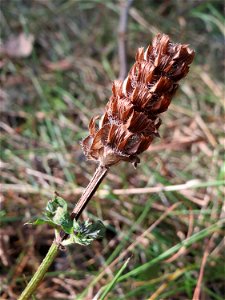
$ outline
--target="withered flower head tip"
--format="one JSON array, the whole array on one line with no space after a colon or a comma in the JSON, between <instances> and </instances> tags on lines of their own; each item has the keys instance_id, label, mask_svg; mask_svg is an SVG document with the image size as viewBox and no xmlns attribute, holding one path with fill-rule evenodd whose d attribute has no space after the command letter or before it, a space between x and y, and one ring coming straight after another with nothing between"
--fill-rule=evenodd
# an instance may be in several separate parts
<instances>
[{"instance_id":1,"label":"withered flower head tip","mask_svg":"<svg viewBox=\"0 0 225 300\"><path fill-rule=\"evenodd\" d=\"M194 51L184 44L178 44L172 43L167 35L163 34L158 34L153 40L152 45L149 45L144 52L144 48L139 48L136 54L136 61L129 72L127 77L124 81L118 80L114 81L112 87L112 95L106 106L105 113L101 118L98 116L91 119L89 126L89 136L82 141L82 147L84 152L88 159L97 160L102 166L110 166L117 163L122 160L133 162L135 166L139 161L138 155L147 149L155 136L159 136L158 129L161 123L159 116L162 112L166 111L178 87L177 82L187 75L189 70L189 66L192 62L194 57ZM100 118L98 126L95 123Z\"/></svg>"}]
</instances>

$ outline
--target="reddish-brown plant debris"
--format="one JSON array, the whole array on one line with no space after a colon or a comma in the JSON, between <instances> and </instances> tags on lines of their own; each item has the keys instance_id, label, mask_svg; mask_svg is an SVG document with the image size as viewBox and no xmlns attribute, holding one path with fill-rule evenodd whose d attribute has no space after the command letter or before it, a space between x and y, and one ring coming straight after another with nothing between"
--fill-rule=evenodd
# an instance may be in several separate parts
<instances>
[{"instance_id":1,"label":"reddish-brown plant debris","mask_svg":"<svg viewBox=\"0 0 225 300\"><path fill-rule=\"evenodd\" d=\"M83 150L88 159L92 159L100 162L100 165L107 167L117 163L122 160L130 161L137 165L139 161L138 155L147 149L155 136L159 136L158 131L161 121L158 117L160 113L166 111L178 87L177 82L187 75L189 70L189 66L192 62L194 57L194 51L186 45L172 43L167 35L163 34L158 34L153 40L152 45L149 45L144 52L144 48L139 48L136 55L136 61L124 81L118 80L113 82L112 91L112 95L106 106L106 110L99 122L99 127L96 126L96 121L100 116L92 118L89 125L89 136L82 141Z\"/></svg>"}]
</instances>

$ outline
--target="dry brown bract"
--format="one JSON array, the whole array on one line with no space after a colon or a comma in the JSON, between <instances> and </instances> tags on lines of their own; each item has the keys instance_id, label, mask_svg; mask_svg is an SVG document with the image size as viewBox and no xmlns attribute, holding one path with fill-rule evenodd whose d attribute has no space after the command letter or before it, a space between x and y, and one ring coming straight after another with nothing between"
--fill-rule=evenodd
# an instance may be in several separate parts
<instances>
[{"instance_id":1,"label":"dry brown bract","mask_svg":"<svg viewBox=\"0 0 225 300\"><path fill-rule=\"evenodd\" d=\"M92 118L89 125L89 136L82 141L83 150L88 159L99 161L102 166L110 166L115 164L122 160L133 162L136 165L139 161L138 155L147 149L155 136L159 136L158 131L161 121L158 117L160 113L166 111L178 87L177 81L185 77L189 70L189 66L193 60L195 52L186 45L172 43L167 35L162 34L158 34L153 40L152 46L150 44L144 52L144 48L139 48L136 55L136 60L127 77L124 81L118 80L113 82L112 91L112 95L106 106L106 110L99 122L99 129L96 125L96 121L100 116Z\"/></svg>"}]
</instances>

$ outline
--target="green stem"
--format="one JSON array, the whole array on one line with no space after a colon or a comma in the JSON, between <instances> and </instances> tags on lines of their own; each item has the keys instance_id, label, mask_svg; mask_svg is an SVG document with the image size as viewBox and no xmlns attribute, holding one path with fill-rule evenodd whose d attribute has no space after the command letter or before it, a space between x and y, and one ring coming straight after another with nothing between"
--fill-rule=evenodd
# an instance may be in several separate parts
<instances>
[{"instance_id":1,"label":"green stem","mask_svg":"<svg viewBox=\"0 0 225 300\"><path fill-rule=\"evenodd\" d=\"M59 246L58 246L54 241L49 249L49 250L38 269L37 270L23 292L18 300L25 300L30 299L30 298L35 290L36 290L38 286L44 277L48 269L54 260L57 255Z\"/></svg>"}]
</instances>

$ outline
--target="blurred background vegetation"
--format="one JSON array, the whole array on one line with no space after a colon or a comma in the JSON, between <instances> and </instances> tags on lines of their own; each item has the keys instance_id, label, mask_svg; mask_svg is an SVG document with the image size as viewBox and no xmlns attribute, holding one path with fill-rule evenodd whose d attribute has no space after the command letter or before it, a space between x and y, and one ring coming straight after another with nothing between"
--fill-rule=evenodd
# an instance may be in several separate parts
<instances>
[{"instance_id":1,"label":"blurred background vegetation","mask_svg":"<svg viewBox=\"0 0 225 300\"><path fill-rule=\"evenodd\" d=\"M170 35L173 41L188 43L197 53L190 72L183 82L168 112L162 116L161 136L141 157L141 162L136 171L129 163L123 163L113 168L83 215L84 219L103 219L107 229L105 238L87 247L73 246L65 252L61 252L35 295L36 299L185 299L224 299L223 233L220 226L224 196L224 111L224 92L222 84L224 79L224 2L220 0L138 0L131 4L127 26L127 57L129 68L134 61L136 49L149 44L156 33L163 32ZM67 200L71 209L94 172L96 164L86 161L79 144L80 140L86 136L89 119L94 115L102 113L111 92L111 82L119 76L120 66L118 51L118 29L122 2L110 0L1 0L1 45L0 49L1 87L0 97L1 113L1 252L1 299L16 299L43 258L54 237L54 231L46 226L40 228L22 225L36 215L40 215L43 208L56 191ZM115 278L117 282L112 290L108 293L109 284L123 265L125 270ZM199 286L201 290L201 297L197 298ZM131 257L125 268L124 262ZM169 186L165 191L161 186Z\"/></svg>"}]
</instances>

